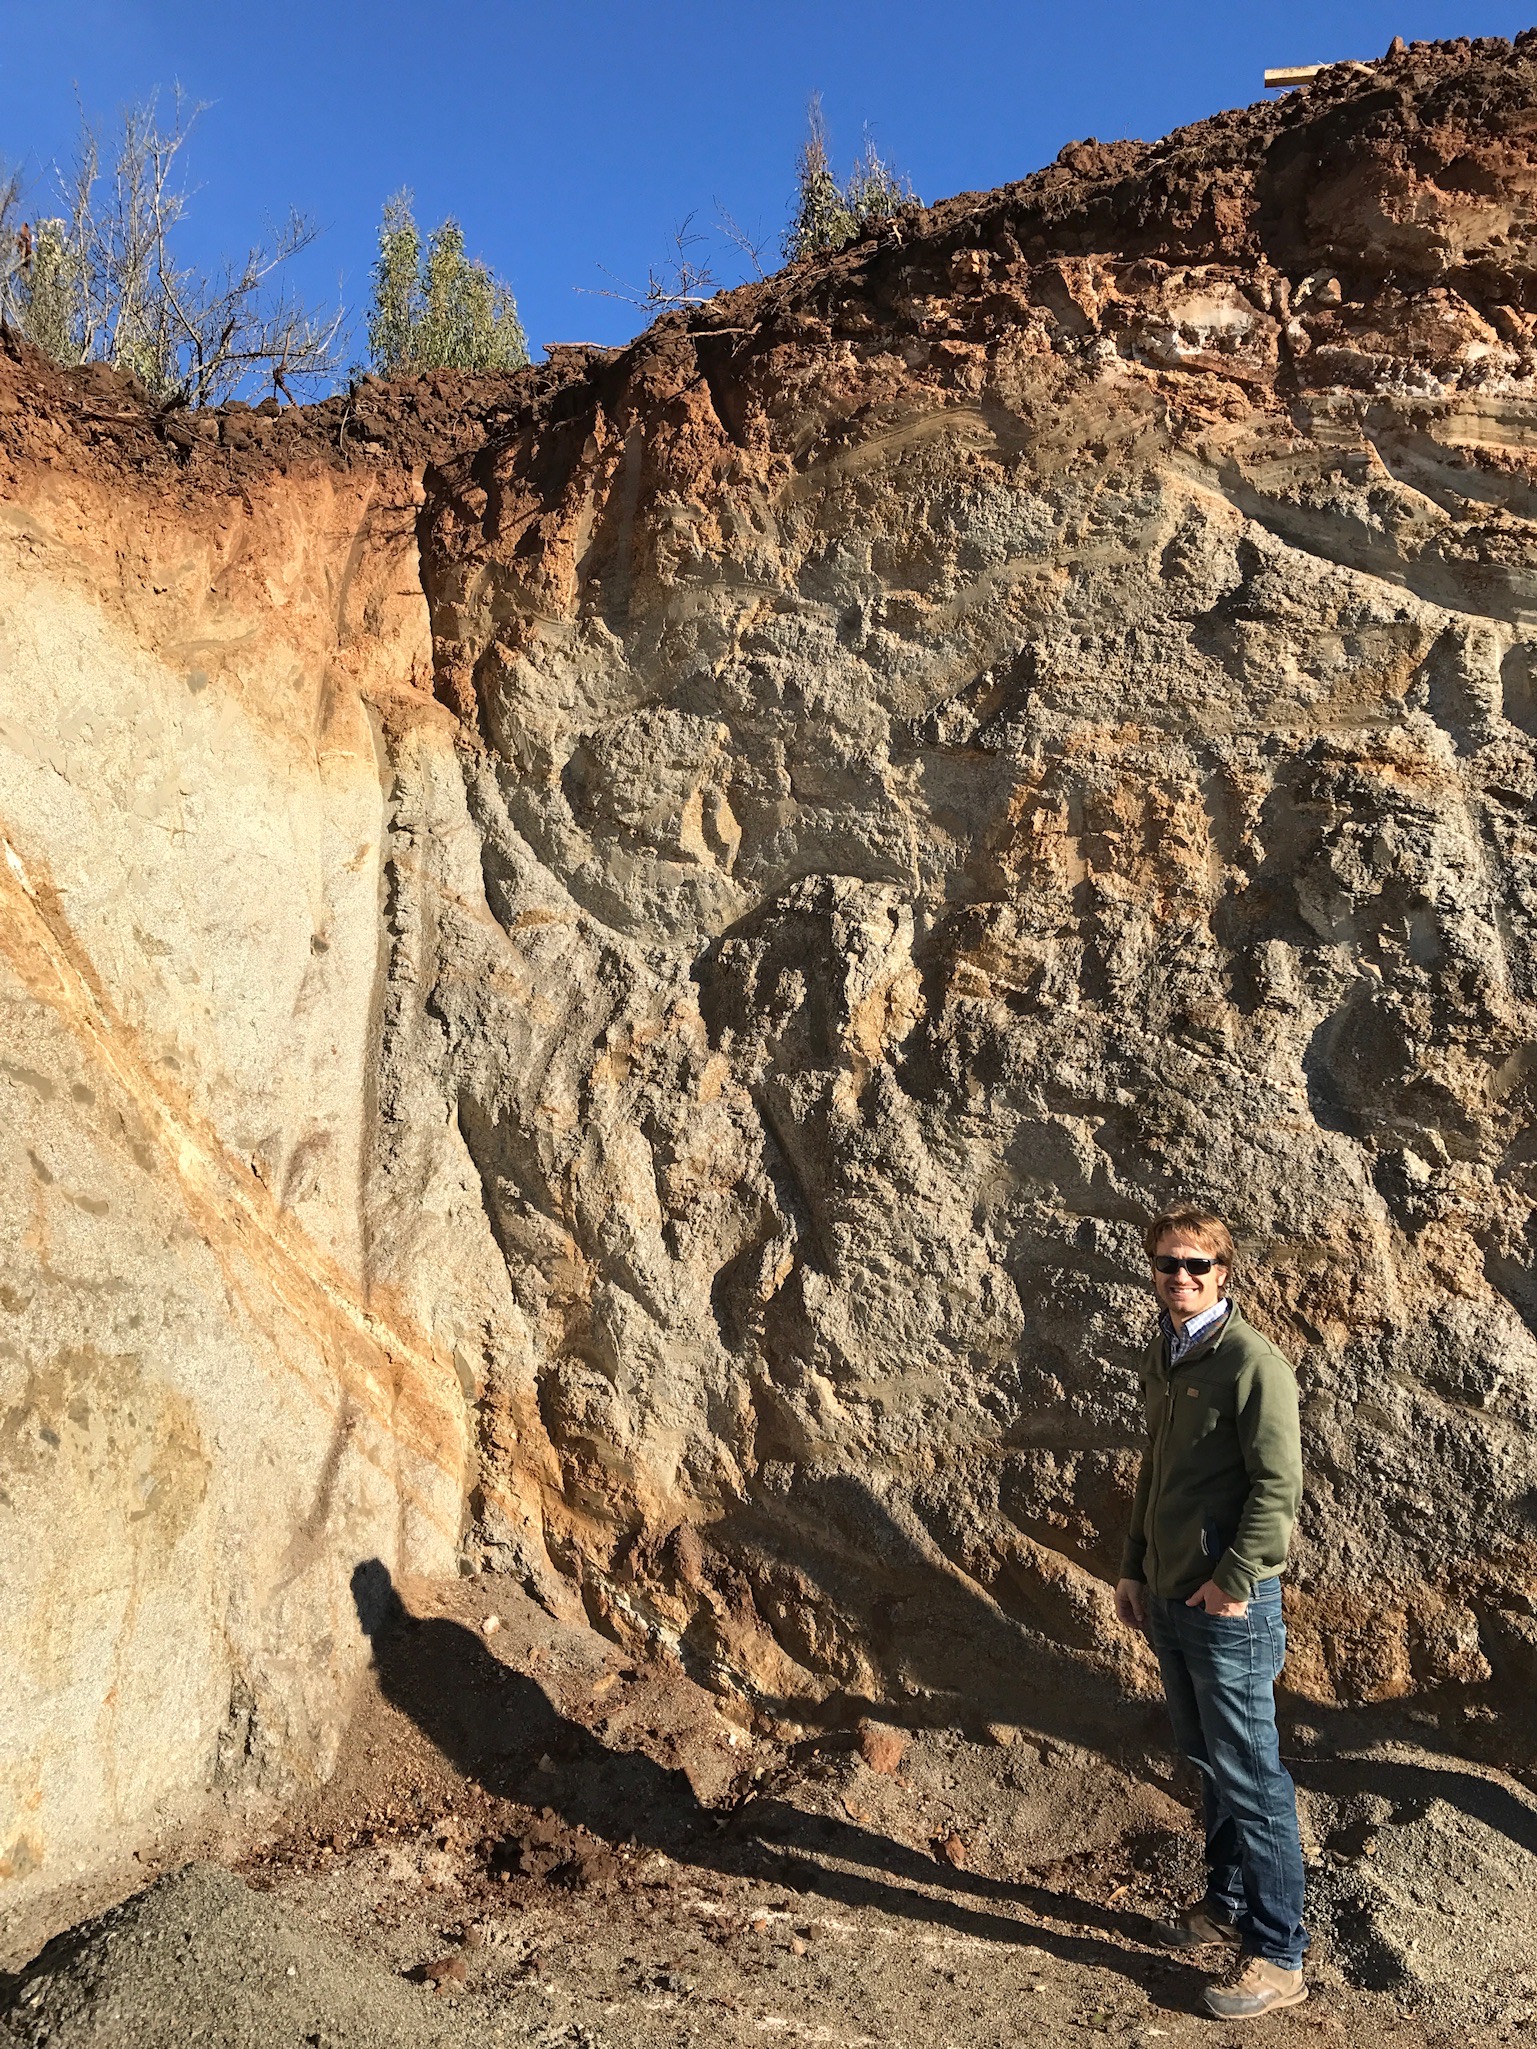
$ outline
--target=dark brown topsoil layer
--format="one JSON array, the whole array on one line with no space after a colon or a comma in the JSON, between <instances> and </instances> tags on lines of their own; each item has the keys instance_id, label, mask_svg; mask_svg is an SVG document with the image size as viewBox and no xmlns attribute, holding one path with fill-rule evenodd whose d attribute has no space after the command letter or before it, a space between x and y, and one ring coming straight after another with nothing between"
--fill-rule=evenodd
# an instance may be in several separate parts
<instances>
[{"instance_id":1,"label":"dark brown topsoil layer","mask_svg":"<svg viewBox=\"0 0 1537 2049\"><path fill-rule=\"evenodd\" d=\"M624 350L560 345L545 363L518 373L361 380L346 393L306 407L228 405L202 414L153 404L131 378L99 365L62 372L7 333L0 356L0 462L66 460L39 420L70 433L69 468L161 470L197 490L238 490L244 479L298 463L438 462L513 432L578 416L645 381L645 361L693 354L706 380L740 382L751 359L789 341L813 348L837 339L889 347L908 336L987 343L1008 332L1032 306L1052 311L1051 283L1064 264L1097 257L1117 266L1120 291L1157 286L1167 266L1213 265L1294 280L1328 268L1343 294L1343 310L1312 309L1309 320L1379 336L1417 295L1452 292L1511 341L1529 341L1526 312L1537 309L1537 240L1530 231L1537 180L1537 28L1516 36L1415 44L1373 62L1332 65L1302 90L1193 124L1155 143L1074 141L1049 166L1010 186L904 210L835 254L808 259L686 312L667 314ZM1292 351L1278 383L1318 382Z\"/></svg>"}]
</instances>

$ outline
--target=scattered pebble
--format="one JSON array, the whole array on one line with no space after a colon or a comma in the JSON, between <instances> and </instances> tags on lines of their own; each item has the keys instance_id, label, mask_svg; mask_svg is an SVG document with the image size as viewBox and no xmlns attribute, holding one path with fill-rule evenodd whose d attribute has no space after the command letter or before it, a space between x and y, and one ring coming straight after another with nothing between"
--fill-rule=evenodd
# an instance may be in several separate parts
<instances>
[{"instance_id":1,"label":"scattered pebble","mask_svg":"<svg viewBox=\"0 0 1537 2049\"><path fill-rule=\"evenodd\" d=\"M866 1719L859 1724L858 1743L860 1755L872 1771L892 1776L898 1770L908 1747L908 1738L905 1731Z\"/></svg>"}]
</instances>

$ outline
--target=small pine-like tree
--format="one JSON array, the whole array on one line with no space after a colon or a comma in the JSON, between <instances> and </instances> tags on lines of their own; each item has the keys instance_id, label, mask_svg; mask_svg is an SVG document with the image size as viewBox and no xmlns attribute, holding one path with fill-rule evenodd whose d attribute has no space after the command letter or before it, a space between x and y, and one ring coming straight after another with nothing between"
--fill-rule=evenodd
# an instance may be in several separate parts
<instances>
[{"instance_id":1,"label":"small pine-like tree","mask_svg":"<svg viewBox=\"0 0 1537 2049\"><path fill-rule=\"evenodd\" d=\"M798 156L795 209L782 242L784 256L793 261L810 254L838 248L851 237L854 227L846 201L829 161L827 132L819 95L814 95L808 107L808 133Z\"/></svg>"},{"instance_id":2,"label":"small pine-like tree","mask_svg":"<svg viewBox=\"0 0 1537 2049\"><path fill-rule=\"evenodd\" d=\"M385 202L379 234L379 253L373 269L373 297L367 320L369 356L376 369L387 375L409 362L419 297L420 238L411 214L410 195L402 191Z\"/></svg>"},{"instance_id":3,"label":"small pine-like tree","mask_svg":"<svg viewBox=\"0 0 1537 2049\"><path fill-rule=\"evenodd\" d=\"M878 155L871 139L867 136L864 149L856 160L844 190L845 201L856 224L856 232L869 223L889 217L917 199L909 180Z\"/></svg>"},{"instance_id":4,"label":"small pine-like tree","mask_svg":"<svg viewBox=\"0 0 1537 2049\"><path fill-rule=\"evenodd\" d=\"M475 371L517 369L528 363L527 341L512 292L483 262L466 256L463 230L449 217L423 243L412 214L412 194L402 191L386 202L381 223L372 302L367 323L370 360L377 374L392 376L436 369Z\"/></svg>"},{"instance_id":5,"label":"small pine-like tree","mask_svg":"<svg viewBox=\"0 0 1537 2049\"><path fill-rule=\"evenodd\" d=\"M69 224L59 217L40 220L32 228L25 329L29 339L54 360L65 365L81 360L74 313L76 298L70 262Z\"/></svg>"},{"instance_id":6,"label":"small pine-like tree","mask_svg":"<svg viewBox=\"0 0 1537 2049\"><path fill-rule=\"evenodd\" d=\"M872 222L886 218L917 199L909 181L879 156L869 137L847 180L840 184L831 167L828 135L819 95L813 95L808 108L808 133L798 157L795 206L782 243L783 253L790 260L840 248Z\"/></svg>"}]
</instances>

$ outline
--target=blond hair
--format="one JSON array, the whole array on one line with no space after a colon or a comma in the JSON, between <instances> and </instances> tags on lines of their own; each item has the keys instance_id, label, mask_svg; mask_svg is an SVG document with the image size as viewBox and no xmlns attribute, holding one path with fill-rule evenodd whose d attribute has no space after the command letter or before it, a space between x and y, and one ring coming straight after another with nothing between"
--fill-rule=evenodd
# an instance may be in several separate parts
<instances>
[{"instance_id":1,"label":"blond hair","mask_svg":"<svg viewBox=\"0 0 1537 2049\"><path fill-rule=\"evenodd\" d=\"M1181 1207L1159 1215L1148 1224L1143 1234L1143 1244L1150 1260L1156 1255L1160 1240L1166 1235L1176 1235L1198 1245L1231 1274L1235 1261L1233 1241L1228 1227L1223 1219L1211 1212L1191 1207Z\"/></svg>"}]
</instances>

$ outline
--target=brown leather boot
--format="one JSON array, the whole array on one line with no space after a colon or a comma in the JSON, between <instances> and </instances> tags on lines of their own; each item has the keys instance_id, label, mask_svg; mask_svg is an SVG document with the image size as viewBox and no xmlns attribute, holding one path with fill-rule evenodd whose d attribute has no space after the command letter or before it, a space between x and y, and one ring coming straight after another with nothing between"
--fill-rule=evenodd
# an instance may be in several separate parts
<instances>
[{"instance_id":1,"label":"brown leather boot","mask_svg":"<svg viewBox=\"0 0 1537 2049\"><path fill-rule=\"evenodd\" d=\"M1207 2009L1219 2019L1256 2018L1273 2011L1300 2005L1308 1996L1301 1969L1289 1970L1261 1957L1240 1955L1225 1981L1207 1987L1203 1997Z\"/></svg>"},{"instance_id":2,"label":"brown leather boot","mask_svg":"<svg viewBox=\"0 0 1537 2049\"><path fill-rule=\"evenodd\" d=\"M1174 1918L1154 1922L1155 1938L1166 1948L1179 1949L1221 1945L1237 1950L1241 1942L1240 1932L1220 1909L1203 1900L1184 1908Z\"/></svg>"}]
</instances>

